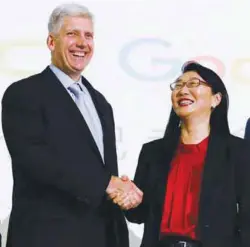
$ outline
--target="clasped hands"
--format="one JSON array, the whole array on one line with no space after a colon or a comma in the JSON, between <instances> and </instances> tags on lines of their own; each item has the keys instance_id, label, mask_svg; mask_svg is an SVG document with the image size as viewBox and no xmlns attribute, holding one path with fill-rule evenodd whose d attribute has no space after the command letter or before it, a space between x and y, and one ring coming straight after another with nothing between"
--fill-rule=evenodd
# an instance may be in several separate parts
<instances>
[{"instance_id":1,"label":"clasped hands","mask_svg":"<svg viewBox=\"0 0 250 247\"><path fill-rule=\"evenodd\" d=\"M121 178L114 176L112 176L108 187L106 191L108 195L108 196L115 204L119 205L121 209L126 210L137 207L142 201L143 196L143 192L126 176L122 176Z\"/></svg>"}]
</instances>

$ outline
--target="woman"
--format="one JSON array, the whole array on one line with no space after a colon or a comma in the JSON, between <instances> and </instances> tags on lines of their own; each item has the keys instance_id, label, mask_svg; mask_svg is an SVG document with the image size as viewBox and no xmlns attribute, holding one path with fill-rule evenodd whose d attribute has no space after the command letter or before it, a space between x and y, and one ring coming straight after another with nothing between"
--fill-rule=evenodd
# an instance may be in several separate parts
<instances>
[{"instance_id":1,"label":"woman","mask_svg":"<svg viewBox=\"0 0 250 247\"><path fill-rule=\"evenodd\" d=\"M136 172L134 182L144 193L143 202L136 208L126 211L126 216L129 221L135 223L145 223L143 237L141 246L146 247L231 247L239 246L250 247L250 164L249 147L244 140L230 134L227 117L228 111L228 95L224 84L217 74L211 70L195 62L191 62L184 65L181 76L170 85L172 92L172 109L164 137L143 145L140 155ZM123 207L123 201L116 200L119 205Z\"/></svg>"}]
</instances>

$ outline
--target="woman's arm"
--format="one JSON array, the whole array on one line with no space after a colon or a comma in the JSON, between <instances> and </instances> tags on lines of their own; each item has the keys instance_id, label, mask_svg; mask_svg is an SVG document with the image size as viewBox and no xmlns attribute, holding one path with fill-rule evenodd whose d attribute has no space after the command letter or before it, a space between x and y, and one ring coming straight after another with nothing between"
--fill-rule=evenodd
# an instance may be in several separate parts
<instances>
[{"instance_id":1,"label":"woman's arm","mask_svg":"<svg viewBox=\"0 0 250 247\"><path fill-rule=\"evenodd\" d=\"M148 171L148 157L147 153L151 151L147 150L147 144L144 144L140 152L138 162L137 168L135 174L134 181L133 181L138 188L144 193L142 203L137 207L136 208L125 211L125 215L128 221L139 224L144 223L146 220L149 208L148 193Z\"/></svg>"}]
</instances>

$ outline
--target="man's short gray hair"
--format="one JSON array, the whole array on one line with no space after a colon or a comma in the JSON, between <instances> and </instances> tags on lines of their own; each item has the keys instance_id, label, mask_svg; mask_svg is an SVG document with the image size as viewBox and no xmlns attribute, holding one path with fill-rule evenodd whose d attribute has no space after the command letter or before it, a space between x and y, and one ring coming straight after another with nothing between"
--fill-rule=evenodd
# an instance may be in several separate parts
<instances>
[{"instance_id":1,"label":"man's short gray hair","mask_svg":"<svg viewBox=\"0 0 250 247\"><path fill-rule=\"evenodd\" d=\"M50 16L48 25L48 29L49 33L58 33L63 23L64 16L65 17L69 16L72 17L76 17L76 16L88 18L89 18L92 22L94 18L92 13L88 10L88 8L82 5L74 3L70 3L72 4L63 4L55 8Z\"/></svg>"}]
</instances>

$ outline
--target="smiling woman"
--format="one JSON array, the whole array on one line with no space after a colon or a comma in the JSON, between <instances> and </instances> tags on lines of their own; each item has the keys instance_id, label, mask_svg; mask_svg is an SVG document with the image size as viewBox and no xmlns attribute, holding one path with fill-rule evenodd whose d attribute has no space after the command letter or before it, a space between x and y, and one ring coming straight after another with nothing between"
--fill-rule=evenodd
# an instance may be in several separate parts
<instances>
[{"instance_id":1,"label":"smiling woman","mask_svg":"<svg viewBox=\"0 0 250 247\"><path fill-rule=\"evenodd\" d=\"M250 171L249 166L250 159L249 152L249 145L245 141L230 134L227 117L228 109L228 96L226 88L223 82L215 72L195 62L189 62L183 67L181 75L170 85L171 91L172 109L167 127L163 138L144 144L141 150L134 180L135 184L144 192L143 203L137 208L126 212L127 220L136 223L145 223L143 242L143 247L171 247L184 246L199 247L203 246L210 247L234 246L248 247L250 239L249 223L250 211L250 184L248 175ZM242 245L238 245L241 241Z\"/></svg>"},{"instance_id":2,"label":"smiling woman","mask_svg":"<svg viewBox=\"0 0 250 247\"><path fill-rule=\"evenodd\" d=\"M209 124L210 118L211 113L212 113L211 109L215 109L219 104L222 98L221 92L213 93L211 85L207 82L194 70L194 65L190 65L184 69L184 73L173 83L171 84L172 94L172 101L173 109L177 115L178 115L182 122L184 130L186 127L187 129L196 123L202 123L206 122L208 128L210 128ZM208 136L208 130L203 133Z\"/></svg>"}]
</instances>

